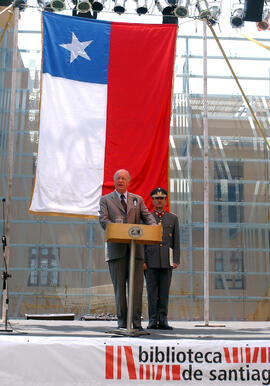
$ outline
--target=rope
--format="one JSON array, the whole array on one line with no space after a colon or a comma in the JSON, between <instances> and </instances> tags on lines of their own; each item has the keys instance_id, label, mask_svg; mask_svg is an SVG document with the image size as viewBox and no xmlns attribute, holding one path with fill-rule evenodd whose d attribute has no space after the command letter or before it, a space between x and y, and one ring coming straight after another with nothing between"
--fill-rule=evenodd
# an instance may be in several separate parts
<instances>
[{"instance_id":1,"label":"rope","mask_svg":"<svg viewBox=\"0 0 270 386\"><path fill-rule=\"evenodd\" d=\"M249 40L264 48L268 50L270 50L270 47L254 39L242 34L240 34L240 35Z\"/></svg>"},{"instance_id":2,"label":"rope","mask_svg":"<svg viewBox=\"0 0 270 386\"><path fill-rule=\"evenodd\" d=\"M0 38L0 44L2 43L4 36L9 24L14 13L12 10L11 12L8 13L10 13L9 16L8 20L5 26ZM5 10L4 11L5 11L11 7L9 7ZM3 10L0 14L1 15L3 13Z\"/></svg>"},{"instance_id":3,"label":"rope","mask_svg":"<svg viewBox=\"0 0 270 386\"><path fill-rule=\"evenodd\" d=\"M208 23L208 27L209 27L218 45L227 64L230 69L233 76L236 82L245 101L251 113L253 118L256 123L259 130L267 146L269 151L270 151L270 147L269 143L259 122L256 117L254 112L237 78L233 70L232 66L231 66L227 57L216 34L211 23Z\"/></svg>"}]
</instances>

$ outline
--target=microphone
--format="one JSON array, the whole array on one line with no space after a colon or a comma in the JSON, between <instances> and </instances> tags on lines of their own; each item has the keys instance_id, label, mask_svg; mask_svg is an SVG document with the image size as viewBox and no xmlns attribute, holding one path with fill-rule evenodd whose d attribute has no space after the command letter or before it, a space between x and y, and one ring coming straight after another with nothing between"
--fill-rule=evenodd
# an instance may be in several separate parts
<instances>
[{"instance_id":1,"label":"microphone","mask_svg":"<svg viewBox=\"0 0 270 386\"><path fill-rule=\"evenodd\" d=\"M135 216L135 221L134 221L136 225L136 212L137 202L137 198L134 198L133 201Z\"/></svg>"}]
</instances>

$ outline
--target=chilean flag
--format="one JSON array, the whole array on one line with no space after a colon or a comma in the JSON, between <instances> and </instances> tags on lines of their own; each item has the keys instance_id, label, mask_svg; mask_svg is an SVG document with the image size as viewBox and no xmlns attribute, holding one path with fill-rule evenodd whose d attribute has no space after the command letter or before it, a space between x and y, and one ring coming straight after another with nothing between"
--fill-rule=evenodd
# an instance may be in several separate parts
<instances>
[{"instance_id":1,"label":"chilean flag","mask_svg":"<svg viewBox=\"0 0 270 386\"><path fill-rule=\"evenodd\" d=\"M151 190L159 186L168 189L168 163L169 135L174 61L177 30L177 25L153 25L111 22L74 17L43 12L43 63L41 85L40 126L38 156L35 178L29 212L35 214L68 215L94 217L98 216L99 200L101 196L114 190L113 175L117 169L127 169L131 175L129 191L141 195L149 207Z\"/></svg>"}]
</instances>

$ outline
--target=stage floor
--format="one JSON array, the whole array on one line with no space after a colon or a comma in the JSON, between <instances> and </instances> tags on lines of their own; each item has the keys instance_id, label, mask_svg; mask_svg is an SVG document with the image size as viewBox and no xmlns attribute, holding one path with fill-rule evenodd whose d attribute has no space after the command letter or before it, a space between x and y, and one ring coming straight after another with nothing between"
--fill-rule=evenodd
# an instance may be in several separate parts
<instances>
[{"instance_id":1,"label":"stage floor","mask_svg":"<svg viewBox=\"0 0 270 386\"><path fill-rule=\"evenodd\" d=\"M209 322L209 326L205 326L203 321L192 322L182 321L171 321L170 324L174 328L172 331L160 330L146 330L147 322L142 323L143 328L150 334L139 338L144 338L156 340L164 339L222 339L238 340L257 339L270 339L270 322L259 321L259 322L236 321L214 322ZM114 334L107 333L116 329L117 321L112 321L96 320L92 321L70 320L35 320L11 319L7 327L12 329L12 333L5 333L5 326L0 323L1 334L12 335L21 335L26 334L32 336L57 336L105 338ZM131 338L136 339L136 337Z\"/></svg>"}]
</instances>

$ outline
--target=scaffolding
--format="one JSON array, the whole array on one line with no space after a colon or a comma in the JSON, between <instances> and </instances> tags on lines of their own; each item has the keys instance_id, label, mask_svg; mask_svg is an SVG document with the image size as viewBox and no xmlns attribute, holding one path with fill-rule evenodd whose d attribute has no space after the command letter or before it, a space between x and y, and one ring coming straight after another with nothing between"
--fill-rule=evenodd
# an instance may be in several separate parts
<instances>
[{"instance_id":1,"label":"scaffolding","mask_svg":"<svg viewBox=\"0 0 270 386\"><path fill-rule=\"evenodd\" d=\"M208 88L209 204L210 320L268 320L270 315L269 242L269 152L263 138L258 133L246 104L239 92L212 37L208 37ZM75 313L77 317L91 313L114 313L114 295L104 255L104 236L97 220L28 215L27 211L31 194L37 154L40 69L40 48L32 50L21 49L19 53L19 65L17 71L13 184L11 214L11 233L9 271L12 276L9 283L10 318L21 318L28 313ZM169 318L175 320L203 320L204 280L204 201L203 152L204 148L203 123L203 38L196 36L178 36L170 138L170 196L171 210L178 215L181 229L181 267L174 271L170 295ZM270 137L270 84L269 65L270 53L242 38L225 38L220 40L248 96L248 100L264 130L266 137ZM12 39L12 29L5 34L0 50L0 94L1 98L0 151L1 199L7 196L8 149L10 106ZM40 31L18 31L34 38L40 35ZM144 295L143 313L147 318L147 299ZM269 45L270 40L260 39L264 44ZM4 224L1 218L0 227Z\"/></svg>"}]
</instances>

